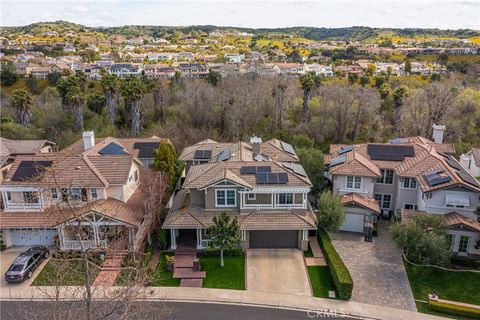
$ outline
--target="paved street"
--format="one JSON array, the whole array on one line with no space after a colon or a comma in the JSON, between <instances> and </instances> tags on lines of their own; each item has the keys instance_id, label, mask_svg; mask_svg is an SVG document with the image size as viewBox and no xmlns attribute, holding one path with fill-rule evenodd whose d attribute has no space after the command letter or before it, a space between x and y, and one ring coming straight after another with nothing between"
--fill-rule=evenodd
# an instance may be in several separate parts
<instances>
[{"instance_id":1,"label":"paved street","mask_svg":"<svg viewBox=\"0 0 480 320\"><path fill-rule=\"evenodd\" d=\"M374 242L365 242L361 234L342 232L330 233L334 245L350 272L353 279L354 284L352 296L352 301L387 306L409 310L416 311L413 295L411 291L406 272L401 257L401 251L392 240L385 220L381 219L379 222L379 236L374 238Z\"/></svg>"},{"instance_id":2,"label":"paved street","mask_svg":"<svg viewBox=\"0 0 480 320\"><path fill-rule=\"evenodd\" d=\"M302 251L296 249L249 249L247 252L247 290L253 291L285 293L311 296L311 291L308 276L306 272Z\"/></svg>"},{"instance_id":3,"label":"paved street","mask_svg":"<svg viewBox=\"0 0 480 320\"><path fill-rule=\"evenodd\" d=\"M308 312L271 308L222 304L196 303L172 302L167 303L155 302L137 302L135 306L135 310L145 310L142 313L128 319L147 319L151 320L158 319L181 320L179 319L214 320L234 319L265 320L299 320L316 318L321 319L321 310L317 311L313 310ZM36 320L48 320L52 319L53 302L38 302L0 301L1 320L31 320L34 312ZM351 317L343 317L340 313L336 316L323 317L323 318L334 319L346 319L344 320L356 319ZM72 302L65 302L63 308L69 308L72 306ZM115 313L109 319L116 319L119 315Z\"/></svg>"}]
</instances>

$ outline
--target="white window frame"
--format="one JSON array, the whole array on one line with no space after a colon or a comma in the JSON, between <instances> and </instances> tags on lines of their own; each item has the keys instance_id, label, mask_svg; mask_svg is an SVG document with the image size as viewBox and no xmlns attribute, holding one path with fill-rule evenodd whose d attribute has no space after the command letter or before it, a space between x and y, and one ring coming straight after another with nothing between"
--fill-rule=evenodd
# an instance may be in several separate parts
<instances>
[{"instance_id":1,"label":"white window frame","mask_svg":"<svg viewBox=\"0 0 480 320\"><path fill-rule=\"evenodd\" d=\"M455 234L448 233L447 232L446 237L450 238L449 249L451 251L452 251L454 246L455 240Z\"/></svg>"},{"instance_id":2,"label":"white window frame","mask_svg":"<svg viewBox=\"0 0 480 320\"><path fill-rule=\"evenodd\" d=\"M408 203L404 203L403 208L407 210L418 210L418 206L416 204ZM406 206L412 206L412 209L407 209Z\"/></svg>"},{"instance_id":3,"label":"white window frame","mask_svg":"<svg viewBox=\"0 0 480 320\"><path fill-rule=\"evenodd\" d=\"M91 188L90 190L91 194L91 198L94 199L98 199L98 189L96 188Z\"/></svg>"},{"instance_id":4,"label":"white window frame","mask_svg":"<svg viewBox=\"0 0 480 320\"><path fill-rule=\"evenodd\" d=\"M237 190L235 189L216 189L215 192L215 203L216 207L236 207L237 205ZM228 204L228 196L227 198L228 191L233 191L235 195L234 198L234 204ZM224 194L225 204L218 204L218 193L221 192Z\"/></svg>"},{"instance_id":5,"label":"white window frame","mask_svg":"<svg viewBox=\"0 0 480 320\"><path fill-rule=\"evenodd\" d=\"M468 250L470 242L470 236L462 235L461 235L459 239L458 250L459 253L464 253L464 254L468 253ZM462 239L465 239L463 238L467 238L466 246L465 247L465 251L461 251L460 249L462 244Z\"/></svg>"},{"instance_id":6,"label":"white window frame","mask_svg":"<svg viewBox=\"0 0 480 320\"><path fill-rule=\"evenodd\" d=\"M56 188L51 188L50 190L52 200L53 199L58 199L58 190Z\"/></svg>"},{"instance_id":7,"label":"white window frame","mask_svg":"<svg viewBox=\"0 0 480 320\"><path fill-rule=\"evenodd\" d=\"M466 208L470 207L470 200L468 196L461 194L446 194L445 203L445 207L450 208ZM451 201L452 200L459 200L459 202L457 202L449 203L449 197ZM462 198L465 200L463 203L461 202Z\"/></svg>"},{"instance_id":8,"label":"white window frame","mask_svg":"<svg viewBox=\"0 0 480 320\"><path fill-rule=\"evenodd\" d=\"M208 160L193 160L193 165L197 165L207 163L210 161Z\"/></svg>"},{"instance_id":9,"label":"white window frame","mask_svg":"<svg viewBox=\"0 0 480 320\"><path fill-rule=\"evenodd\" d=\"M357 190L361 190L363 181L362 177L358 176L346 176L345 188L348 189ZM357 189L356 185L358 181L360 184L358 188ZM351 179L351 187L349 187L349 179Z\"/></svg>"},{"instance_id":10,"label":"white window frame","mask_svg":"<svg viewBox=\"0 0 480 320\"><path fill-rule=\"evenodd\" d=\"M418 185L415 178L411 177L405 177L401 183L401 188L404 189L412 190L416 190ZM408 180L408 184L406 187L405 184ZM414 187L411 186L414 184Z\"/></svg>"},{"instance_id":11,"label":"white window frame","mask_svg":"<svg viewBox=\"0 0 480 320\"><path fill-rule=\"evenodd\" d=\"M375 193L374 196L374 198L375 200L381 202L379 203L380 209L386 209L390 210L392 205L392 196L391 194L387 194ZM390 203L389 207L385 207L383 206L385 199L384 201L385 196L390 196L390 198L389 203ZM375 198L378 194L381 198L380 200L376 199Z\"/></svg>"},{"instance_id":12,"label":"white window frame","mask_svg":"<svg viewBox=\"0 0 480 320\"><path fill-rule=\"evenodd\" d=\"M82 201L82 188L71 188L70 191L70 196L71 200L76 201ZM78 190L78 195L77 193Z\"/></svg>"},{"instance_id":13,"label":"white window frame","mask_svg":"<svg viewBox=\"0 0 480 320\"><path fill-rule=\"evenodd\" d=\"M247 196L247 200L256 200L256 193L248 193Z\"/></svg>"},{"instance_id":14,"label":"white window frame","mask_svg":"<svg viewBox=\"0 0 480 320\"><path fill-rule=\"evenodd\" d=\"M294 204L294 194L292 193L278 193L277 196L277 204L283 205L287 205ZM281 196L284 196L284 201L283 204L280 200Z\"/></svg>"},{"instance_id":15,"label":"white window frame","mask_svg":"<svg viewBox=\"0 0 480 320\"><path fill-rule=\"evenodd\" d=\"M394 170L390 169L380 169L381 173L381 177L377 179L375 183L379 184L392 185L394 184L394 180L395 176ZM392 174L392 178L391 183L387 183L385 182L386 180L387 172L391 172Z\"/></svg>"}]
</instances>

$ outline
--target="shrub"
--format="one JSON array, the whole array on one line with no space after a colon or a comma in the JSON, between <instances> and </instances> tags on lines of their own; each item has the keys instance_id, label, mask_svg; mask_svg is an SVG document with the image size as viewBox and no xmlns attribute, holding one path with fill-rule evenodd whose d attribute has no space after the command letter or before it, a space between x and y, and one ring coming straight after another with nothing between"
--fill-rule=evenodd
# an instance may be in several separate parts
<instances>
[{"instance_id":1,"label":"shrub","mask_svg":"<svg viewBox=\"0 0 480 320\"><path fill-rule=\"evenodd\" d=\"M480 310L466 306L451 304L433 300L429 300L429 308L432 310L459 316L467 317L475 319L480 319Z\"/></svg>"},{"instance_id":2,"label":"shrub","mask_svg":"<svg viewBox=\"0 0 480 320\"><path fill-rule=\"evenodd\" d=\"M158 232L157 236L157 240L158 246L160 250L166 250L168 246L169 242L168 235L169 237L169 230L161 229Z\"/></svg>"},{"instance_id":3,"label":"shrub","mask_svg":"<svg viewBox=\"0 0 480 320\"><path fill-rule=\"evenodd\" d=\"M318 225L325 230L332 231L338 230L345 220L344 206L339 196L334 195L329 191L324 191L320 196L318 200Z\"/></svg>"},{"instance_id":4,"label":"shrub","mask_svg":"<svg viewBox=\"0 0 480 320\"><path fill-rule=\"evenodd\" d=\"M220 256L220 251L219 249L215 249L209 248L211 249L206 249L201 251L199 254L199 255L204 256ZM241 248L238 248L234 249L224 250L224 255L227 256L242 256L243 254L243 249Z\"/></svg>"},{"instance_id":5,"label":"shrub","mask_svg":"<svg viewBox=\"0 0 480 320\"><path fill-rule=\"evenodd\" d=\"M459 257L451 257L450 259L450 263L453 265L461 266L465 267L472 268L480 269L480 259L471 259Z\"/></svg>"},{"instance_id":6,"label":"shrub","mask_svg":"<svg viewBox=\"0 0 480 320\"><path fill-rule=\"evenodd\" d=\"M326 261L329 265L332 277L338 293L339 295L339 299L346 300L350 300L353 288L353 281L349 272L347 268L340 257L332 244L329 236L325 230L319 229L317 235L319 242L324 254Z\"/></svg>"}]
</instances>

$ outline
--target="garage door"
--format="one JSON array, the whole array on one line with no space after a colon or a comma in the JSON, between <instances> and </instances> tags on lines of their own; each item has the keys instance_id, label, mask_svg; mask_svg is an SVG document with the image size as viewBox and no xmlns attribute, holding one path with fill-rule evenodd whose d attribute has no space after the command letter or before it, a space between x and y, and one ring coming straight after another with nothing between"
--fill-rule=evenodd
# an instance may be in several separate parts
<instances>
[{"instance_id":1,"label":"garage door","mask_svg":"<svg viewBox=\"0 0 480 320\"><path fill-rule=\"evenodd\" d=\"M340 230L345 231L355 232L359 232L363 233L364 218L364 214L359 214L345 213L345 220L344 224L340 227Z\"/></svg>"},{"instance_id":2,"label":"garage door","mask_svg":"<svg viewBox=\"0 0 480 320\"><path fill-rule=\"evenodd\" d=\"M298 248L298 230L285 230L279 231L263 230L261 231L249 231L250 248Z\"/></svg>"},{"instance_id":3,"label":"garage door","mask_svg":"<svg viewBox=\"0 0 480 320\"><path fill-rule=\"evenodd\" d=\"M49 246L54 245L55 236L57 235L57 229L37 229L23 228L21 229L9 229L11 244L19 246L36 245L44 245Z\"/></svg>"}]
</instances>

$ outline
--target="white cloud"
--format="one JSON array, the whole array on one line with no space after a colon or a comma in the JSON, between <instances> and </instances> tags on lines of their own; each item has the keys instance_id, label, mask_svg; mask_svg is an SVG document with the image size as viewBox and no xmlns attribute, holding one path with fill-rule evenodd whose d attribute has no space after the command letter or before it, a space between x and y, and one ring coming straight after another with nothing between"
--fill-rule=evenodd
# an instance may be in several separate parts
<instances>
[{"instance_id":1,"label":"white cloud","mask_svg":"<svg viewBox=\"0 0 480 320\"><path fill-rule=\"evenodd\" d=\"M375 27L434 27L455 29L464 28L480 29L480 0L442 0L438 1L428 0L370 0L314 0L306 1L284 0L251 0L247 1L229 0L206 1L202 0L176 1L168 0L154 1L150 0L130 1L121 0L79 1L75 0L53 1L31 0L1 0L0 24L4 26L13 25L23 25L39 21L54 20L67 20L88 25L116 26L129 24L144 25L199 25L208 24L225 26L262 27L309 26L322 27L344 27L361 25Z\"/></svg>"}]
</instances>

